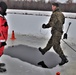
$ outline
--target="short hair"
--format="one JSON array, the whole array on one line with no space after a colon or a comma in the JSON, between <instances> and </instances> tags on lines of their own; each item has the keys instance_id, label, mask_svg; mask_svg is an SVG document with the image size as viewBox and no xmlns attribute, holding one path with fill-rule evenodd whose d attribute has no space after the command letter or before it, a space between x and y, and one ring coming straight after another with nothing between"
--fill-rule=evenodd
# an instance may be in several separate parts
<instances>
[{"instance_id":1,"label":"short hair","mask_svg":"<svg viewBox=\"0 0 76 75\"><path fill-rule=\"evenodd\" d=\"M57 7L59 7L59 3L53 3L51 4Z\"/></svg>"}]
</instances>

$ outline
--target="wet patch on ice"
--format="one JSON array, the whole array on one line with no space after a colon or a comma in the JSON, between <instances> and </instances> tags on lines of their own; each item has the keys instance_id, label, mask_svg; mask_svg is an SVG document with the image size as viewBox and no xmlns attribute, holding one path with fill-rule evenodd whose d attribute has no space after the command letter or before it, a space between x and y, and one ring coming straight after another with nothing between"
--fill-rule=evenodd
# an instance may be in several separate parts
<instances>
[{"instance_id":1,"label":"wet patch on ice","mask_svg":"<svg viewBox=\"0 0 76 75\"><path fill-rule=\"evenodd\" d=\"M16 45L18 46L10 47L9 47L5 49L4 54L8 55L12 57L18 58L23 61L25 61L29 63L33 64L37 66L37 63L41 61L45 61L43 62L50 68L52 68L58 65L61 61L61 60L58 55L53 52L48 52L44 55L41 54L37 48L31 47L24 45Z\"/></svg>"}]
</instances>

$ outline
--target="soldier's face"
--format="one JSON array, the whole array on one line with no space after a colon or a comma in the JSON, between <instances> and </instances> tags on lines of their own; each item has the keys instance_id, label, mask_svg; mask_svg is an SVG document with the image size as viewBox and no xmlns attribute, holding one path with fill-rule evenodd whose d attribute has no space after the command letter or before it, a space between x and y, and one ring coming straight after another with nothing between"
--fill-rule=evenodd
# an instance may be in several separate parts
<instances>
[{"instance_id":1,"label":"soldier's face","mask_svg":"<svg viewBox=\"0 0 76 75\"><path fill-rule=\"evenodd\" d=\"M55 11L57 7L53 5L52 6L52 11Z\"/></svg>"}]
</instances>

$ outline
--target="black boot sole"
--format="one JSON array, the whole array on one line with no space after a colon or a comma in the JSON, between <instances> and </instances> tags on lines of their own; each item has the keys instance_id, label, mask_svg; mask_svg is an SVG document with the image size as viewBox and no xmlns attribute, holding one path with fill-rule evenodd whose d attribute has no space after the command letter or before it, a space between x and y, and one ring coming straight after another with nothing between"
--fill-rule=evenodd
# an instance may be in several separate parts
<instances>
[{"instance_id":1,"label":"black boot sole","mask_svg":"<svg viewBox=\"0 0 76 75\"><path fill-rule=\"evenodd\" d=\"M0 67L4 67L6 65L4 63L0 63Z\"/></svg>"},{"instance_id":2,"label":"black boot sole","mask_svg":"<svg viewBox=\"0 0 76 75\"><path fill-rule=\"evenodd\" d=\"M65 62L63 62L58 65L61 66L62 66L69 62L68 60Z\"/></svg>"},{"instance_id":3,"label":"black boot sole","mask_svg":"<svg viewBox=\"0 0 76 75\"><path fill-rule=\"evenodd\" d=\"M45 65L44 61L42 61L37 64L41 66L44 68L49 68Z\"/></svg>"},{"instance_id":4,"label":"black boot sole","mask_svg":"<svg viewBox=\"0 0 76 75\"><path fill-rule=\"evenodd\" d=\"M41 48L37 49L40 51L43 56L45 54L44 50L43 52Z\"/></svg>"},{"instance_id":5,"label":"black boot sole","mask_svg":"<svg viewBox=\"0 0 76 75\"><path fill-rule=\"evenodd\" d=\"M2 68L0 68L0 72L3 73L7 71L6 69Z\"/></svg>"}]
</instances>

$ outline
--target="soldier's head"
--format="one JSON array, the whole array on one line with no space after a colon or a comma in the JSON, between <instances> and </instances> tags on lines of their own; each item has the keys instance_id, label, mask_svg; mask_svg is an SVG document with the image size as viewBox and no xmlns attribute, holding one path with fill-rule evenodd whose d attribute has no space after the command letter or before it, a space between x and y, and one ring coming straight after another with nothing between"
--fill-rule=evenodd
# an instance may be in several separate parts
<instances>
[{"instance_id":1,"label":"soldier's head","mask_svg":"<svg viewBox=\"0 0 76 75\"><path fill-rule=\"evenodd\" d=\"M6 15L7 6L5 2L1 1L0 4L0 14L4 16L5 15Z\"/></svg>"},{"instance_id":2,"label":"soldier's head","mask_svg":"<svg viewBox=\"0 0 76 75\"><path fill-rule=\"evenodd\" d=\"M59 5L58 3L52 3L52 11L55 11L57 7L58 9Z\"/></svg>"}]
</instances>

